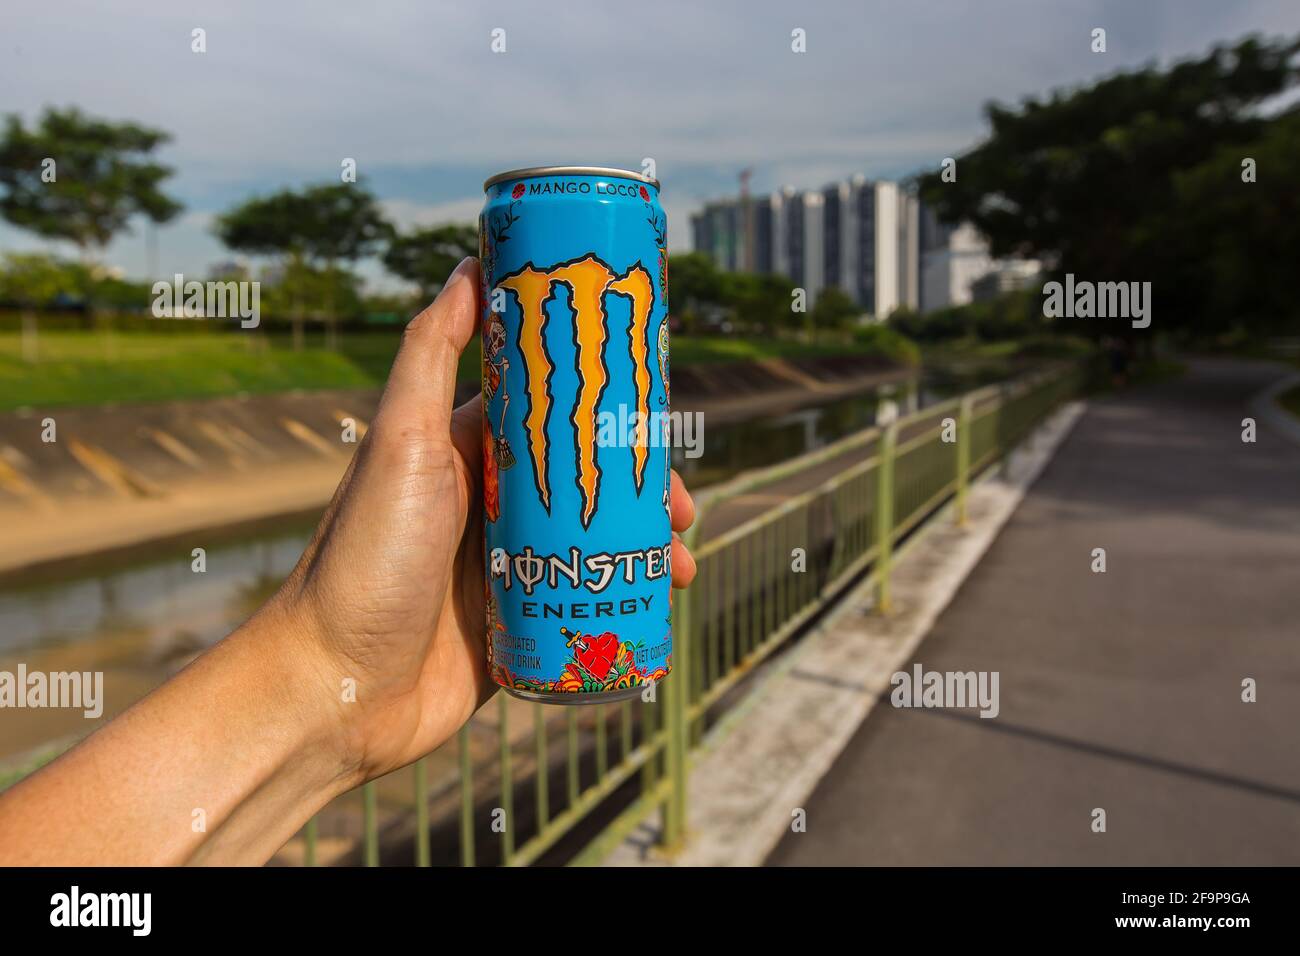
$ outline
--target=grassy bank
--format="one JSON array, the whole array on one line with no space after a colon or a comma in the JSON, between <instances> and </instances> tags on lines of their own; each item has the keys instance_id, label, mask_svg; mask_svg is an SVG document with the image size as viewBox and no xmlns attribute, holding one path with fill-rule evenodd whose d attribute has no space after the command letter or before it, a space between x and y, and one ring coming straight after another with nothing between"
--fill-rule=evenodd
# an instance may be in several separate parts
<instances>
[{"instance_id":1,"label":"grassy bank","mask_svg":"<svg viewBox=\"0 0 1300 956\"><path fill-rule=\"evenodd\" d=\"M401 338L397 330L340 334L337 351L327 350L320 330L308 333L303 350L295 352L289 334L215 332L198 327L175 331L94 332L81 330L42 331L36 339L36 362L24 360L20 335L15 331L0 331L0 409L149 401L209 397L243 392L252 394L299 389L363 388L383 385ZM689 337L681 335L674 337L672 359L676 366L782 357L793 358L849 354L886 354L875 343L813 343L732 337ZM475 380L479 374L479 350L475 340L462 358L458 374L462 380Z\"/></svg>"},{"instance_id":2,"label":"grassy bank","mask_svg":"<svg viewBox=\"0 0 1300 956\"><path fill-rule=\"evenodd\" d=\"M1097 347L1084 339L1065 336L1038 336L1027 338L984 340L974 338L952 339L922 343L920 347L925 361L931 364L939 364L961 362L1006 361L1021 359L1063 359L1084 358L1095 353Z\"/></svg>"},{"instance_id":3,"label":"grassy bank","mask_svg":"<svg viewBox=\"0 0 1300 956\"><path fill-rule=\"evenodd\" d=\"M906 362L906 356L895 353L893 347L871 341L866 342L846 339L808 342L771 338L728 336L694 336L678 335L673 337L671 358L674 365L682 365L746 361L776 358L796 359L846 355L880 356Z\"/></svg>"},{"instance_id":4,"label":"grassy bank","mask_svg":"<svg viewBox=\"0 0 1300 956\"><path fill-rule=\"evenodd\" d=\"M345 337L338 352L330 352L311 339L302 351L293 351L290 341L273 336L208 333L99 333L60 331L40 334L36 362L24 361L18 335L0 332L0 408L144 401L303 389L367 387L382 381L397 345L395 335Z\"/></svg>"}]
</instances>

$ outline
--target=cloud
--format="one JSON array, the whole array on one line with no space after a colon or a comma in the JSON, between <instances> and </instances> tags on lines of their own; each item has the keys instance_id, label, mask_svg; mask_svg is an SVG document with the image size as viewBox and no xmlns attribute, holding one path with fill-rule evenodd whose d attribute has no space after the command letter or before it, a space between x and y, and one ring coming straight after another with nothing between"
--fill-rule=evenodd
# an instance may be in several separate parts
<instances>
[{"instance_id":1,"label":"cloud","mask_svg":"<svg viewBox=\"0 0 1300 956\"><path fill-rule=\"evenodd\" d=\"M483 197L467 197L463 199L437 203L420 203L404 199L391 199L379 201L386 218L400 230L405 231L449 223L475 223L483 204Z\"/></svg>"},{"instance_id":2,"label":"cloud","mask_svg":"<svg viewBox=\"0 0 1300 956\"><path fill-rule=\"evenodd\" d=\"M31 117L45 104L75 104L97 115L138 120L174 134L163 158L178 170L171 188L192 210L213 213L256 192L337 179L342 158L354 158L365 181L404 222L434 215L473 220L485 176L502 169L561 162L636 167L652 156L664 181L672 245L685 242L688 211L709 197L735 192L737 171L752 166L755 190L816 185L851 174L897 176L955 154L983 135L982 104L991 99L1014 101L1155 59L1193 54L1251 31L1295 32L1300 14L1293 0L1152 0L1139 4L1114 0L1049 5L1031 0L986 0L977 4L875 0L796 4L775 0L559 5L520 0L457 5L388 0L381 5L299 0L199 2L44 0L8 17L0 42L0 83L6 106ZM199 221L186 218L160 231L160 266L197 270L224 253ZM144 267L143 241L114 244L129 272ZM1108 53L1089 52L1090 30L1098 25L1108 30ZM190 52L191 30L206 29L207 53ZM791 52L790 32L806 30L807 53ZM491 52L491 30L506 30L506 53Z\"/></svg>"}]
</instances>

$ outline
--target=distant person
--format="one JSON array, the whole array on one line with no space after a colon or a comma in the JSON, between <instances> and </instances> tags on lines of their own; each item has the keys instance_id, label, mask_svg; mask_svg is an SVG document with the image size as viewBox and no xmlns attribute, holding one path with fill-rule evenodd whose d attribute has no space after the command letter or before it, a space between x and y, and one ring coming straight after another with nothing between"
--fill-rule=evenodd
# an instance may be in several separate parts
<instances>
[{"instance_id":1,"label":"distant person","mask_svg":"<svg viewBox=\"0 0 1300 956\"><path fill-rule=\"evenodd\" d=\"M300 561L275 596L246 623L148 696L53 763L0 795L0 864L131 865L199 863L262 864L333 797L416 760L449 739L496 690L486 671L481 479L481 399L452 410L458 358L477 327L478 260L468 258L457 267L435 302L409 323L375 417ZM691 498L673 476L672 528L683 531L695 516ZM672 553L673 584L685 587L696 573L693 558L679 543Z\"/></svg>"}]
</instances>

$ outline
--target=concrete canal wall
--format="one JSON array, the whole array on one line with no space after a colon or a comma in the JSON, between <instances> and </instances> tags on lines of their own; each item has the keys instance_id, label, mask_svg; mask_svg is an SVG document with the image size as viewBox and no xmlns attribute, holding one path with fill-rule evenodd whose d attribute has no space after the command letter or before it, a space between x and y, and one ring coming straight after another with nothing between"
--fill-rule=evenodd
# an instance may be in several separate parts
<instances>
[{"instance_id":1,"label":"concrete canal wall","mask_svg":"<svg viewBox=\"0 0 1300 956\"><path fill-rule=\"evenodd\" d=\"M220 525L319 508L327 501L377 407L380 391L374 389L283 393L149 404L27 409L0 415L0 573ZM674 409L704 412L715 424L847 396L909 373L882 361L852 357L693 365L673 372ZM461 400L472 398L478 386L468 382L458 390Z\"/></svg>"}]
</instances>

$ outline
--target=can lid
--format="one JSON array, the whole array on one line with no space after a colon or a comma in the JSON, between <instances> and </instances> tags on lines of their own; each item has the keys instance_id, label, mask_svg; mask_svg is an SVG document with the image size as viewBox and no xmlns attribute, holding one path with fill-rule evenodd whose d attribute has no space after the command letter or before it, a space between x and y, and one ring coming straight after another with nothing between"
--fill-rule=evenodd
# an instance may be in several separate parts
<instances>
[{"instance_id":1,"label":"can lid","mask_svg":"<svg viewBox=\"0 0 1300 956\"><path fill-rule=\"evenodd\" d=\"M485 191L495 183L510 180L562 175L581 175L606 176L618 178L630 179L650 184L659 189L660 185L658 180L636 172L618 168L589 166L542 166L511 170L494 175L486 180L483 187Z\"/></svg>"}]
</instances>

